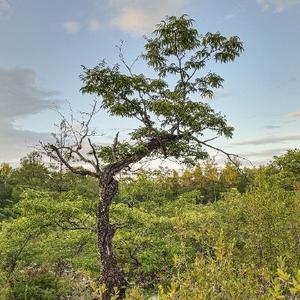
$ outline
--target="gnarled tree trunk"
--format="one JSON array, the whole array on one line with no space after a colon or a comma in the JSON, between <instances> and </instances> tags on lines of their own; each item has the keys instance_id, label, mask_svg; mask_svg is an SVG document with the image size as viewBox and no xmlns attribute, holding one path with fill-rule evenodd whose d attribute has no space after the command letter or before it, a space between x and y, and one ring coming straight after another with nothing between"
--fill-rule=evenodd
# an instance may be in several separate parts
<instances>
[{"instance_id":1,"label":"gnarled tree trunk","mask_svg":"<svg viewBox=\"0 0 300 300\"><path fill-rule=\"evenodd\" d=\"M118 193L118 181L112 177L99 180L100 190L99 199L96 217L98 249L100 254L100 258L102 267L102 274L100 280L100 284L104 284L107 288L102 297L103 300L110 300L114 288L117 288L119 292L119 299L123 299L125 295L126 283L124 271L118 267L116 258L113 250L112 241L115 231L114 225L110 224L109 213L110 205L114 196Z\"/></svg>"}]
</instances>

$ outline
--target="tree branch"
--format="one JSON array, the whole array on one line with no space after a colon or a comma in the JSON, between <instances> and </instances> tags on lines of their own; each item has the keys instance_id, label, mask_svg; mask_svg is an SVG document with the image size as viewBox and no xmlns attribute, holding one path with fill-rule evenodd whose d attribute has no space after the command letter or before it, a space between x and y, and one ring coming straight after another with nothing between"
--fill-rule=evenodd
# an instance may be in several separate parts
<instances>
[{"instance_id":1,"label":"tree branch","mask_svg":"<svg viewBox=\"0 0 300 300\"><path fill-rule=\"evenodd\" d=\"M252 162L249 160L239 155L233 153L229 153L220 148L213 146L207 143L207 141L213 140L211 139L204 141L199 140L197 137L193 136L190 137L199 144L201 144L209 148L217 151L220 152L225 155L232 164L239 168L239 166L235 160L231 158L233 157L247 161L252 165Z\"/></svg>"},{"instance_id":2,"label":"tree branch","mask_svg":"<svg viewBox=\"0 0 300 300\"><path fill-rule=\"evenodd\" d=\"M44 148L52 157L51 152L54 152L55 154L64 165L72 172L79 175L86 176L91 176L97 178L99 177L99 174L96 173L86 169L72 166L67 159L65 159L60 150L58 147L52 144L47 144L49 145L44 146ZM50 149L51 151L47 150Z\"/></svg>"}]
</instances>

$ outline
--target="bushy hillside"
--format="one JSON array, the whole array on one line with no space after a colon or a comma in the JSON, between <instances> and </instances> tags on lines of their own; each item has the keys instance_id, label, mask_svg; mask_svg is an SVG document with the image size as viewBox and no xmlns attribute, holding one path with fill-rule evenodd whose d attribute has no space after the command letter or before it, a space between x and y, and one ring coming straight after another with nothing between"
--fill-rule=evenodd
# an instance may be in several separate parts
<instances>
[{"instance_id":1,"label":"bushy hillside","mask_svg":"<svg viewBox=\"0 0 300 300\"><path fill-rule=\"evenodd\" d=\"M151 172L140 171L133 176L123 176L119 193L111 208L112 219L115 229L114 246L119 264L125 272L130 288L127 292L127 299L148 299L155 296L163 299L300 299L300 199L299 188L300 172L297 167L300 162L300 151L292 150L281 157L275 158L269 165L258 168L238 168L230 162L220 168L211 160L181 173L176 171L162 170ZM22 160L20 167L13 169L6 164L0 167L0 215L1 219L0 244L0 292L2 299L100 299L103 288L97 284L100 268L98 264L95 229L95 209L98 190L96 182L89 178L82 178L68 172L59 172L45 166L38 154L32 153Z\"/></svg>"}]
</instances>

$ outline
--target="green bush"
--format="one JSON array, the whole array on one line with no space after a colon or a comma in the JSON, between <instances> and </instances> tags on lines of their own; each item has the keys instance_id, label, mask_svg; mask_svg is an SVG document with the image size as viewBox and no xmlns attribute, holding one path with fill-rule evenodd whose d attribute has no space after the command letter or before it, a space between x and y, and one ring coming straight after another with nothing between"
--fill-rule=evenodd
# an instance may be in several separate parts
<instances>
[{"instance_id":1,"label":"green bush","mask_svg":"<svg viewBox=\"0 0 300 300\"><path fill-rule=\"evenodd\" d=\"M28 268L18 274L13 280L11 284L10 298L20 300L28 299L36 300L34 299L49 300L56 300L68 295L70 291L70 283L66 280L58 277L47 269L45 268Z\"/></svg>"}]
</instances>

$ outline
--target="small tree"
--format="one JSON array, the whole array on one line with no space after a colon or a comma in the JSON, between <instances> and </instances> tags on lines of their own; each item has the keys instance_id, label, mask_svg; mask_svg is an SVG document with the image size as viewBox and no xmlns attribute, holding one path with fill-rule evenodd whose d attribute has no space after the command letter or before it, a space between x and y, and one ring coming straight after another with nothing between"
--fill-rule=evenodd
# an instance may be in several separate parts
<instances>
[{"instance_id":1,"label":"small tree","mask_svg":"<svg viewBox=\"0 0 300 300\"><path fill-rule=\"evenodd\" d=\"M110 299L114 287L118 288L120 298L124 297L126 285L125 273L119 268L113 249L112 240L118 224L110 224L110 206L114 197L118 192L118 181L115 176L145 158L174 158L183 163L189 164L207 157L207 148L217 150L231 158L231 154L210 144L213 139L220 136L231 137L234 129L227 125L225 117L215 111L206 103L199 100L205 98L213 98L213 89L222 87L223 78L212 72L203 75L203 70L209 61L214 61L224 63L232 61L243 51L243 44L237 36L226 38L219 33L200 35L193 26L193 20L184 15L180 17L168 17L157 26L152 38L146 38L145 51L141 58L157 74L157 78L149 78L142 74L134 74L131 66L125 61L121 47L119 56L126 73L121 72L120 65L108 66L104 60L92 69L84 67L81 77L83 82L82 93L93 94L100 98L100 108L113 116L124 118L134 118L141 124L129 134L129 141L119 139L118 132L111 146L95 145L91 140L92 133L89 125L97 110L97 102L95 102L91 111L79 129L71 122L66 121L64 131L68 137L62 145L58 137L56 143L44 145L48 155L60 161L72 172L85 176L92 176L98 179L100 189L99 200L96 214L98 246L102 268L101 282L107 287L102 299ZM89 155L85 155L82 149L86 141L90 148ZM203 138L208 131L215 134L212 139Z\"/></svg>"}]
</instances>

